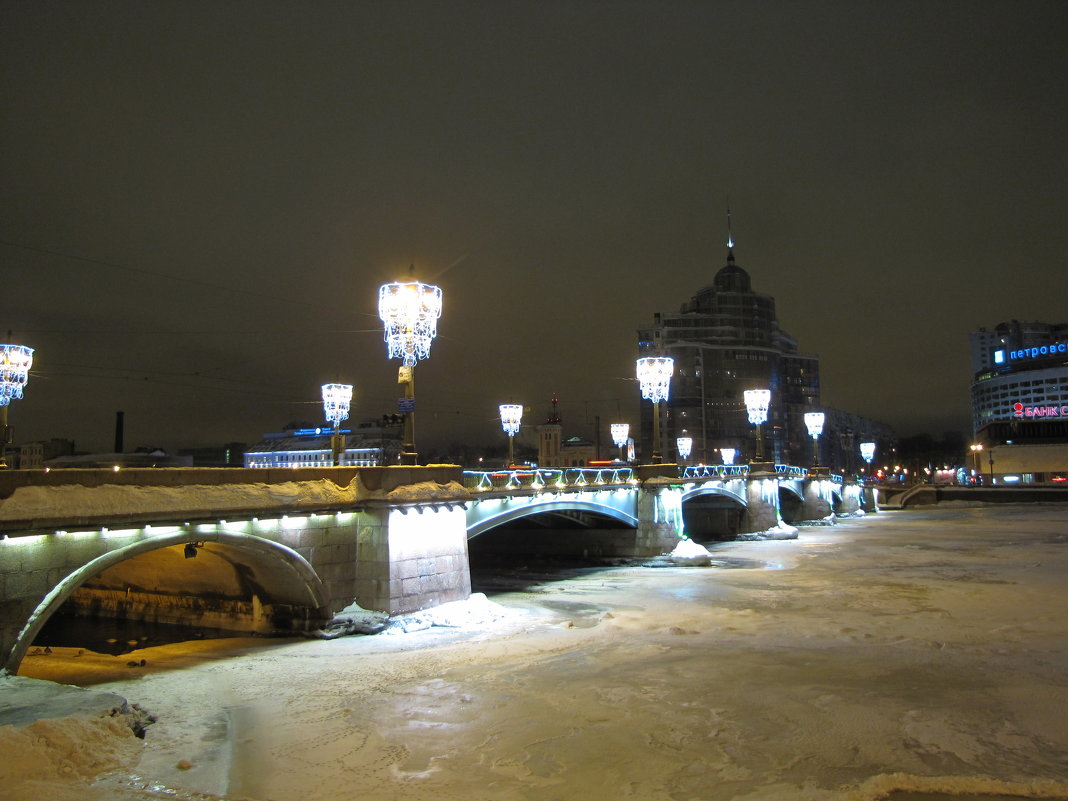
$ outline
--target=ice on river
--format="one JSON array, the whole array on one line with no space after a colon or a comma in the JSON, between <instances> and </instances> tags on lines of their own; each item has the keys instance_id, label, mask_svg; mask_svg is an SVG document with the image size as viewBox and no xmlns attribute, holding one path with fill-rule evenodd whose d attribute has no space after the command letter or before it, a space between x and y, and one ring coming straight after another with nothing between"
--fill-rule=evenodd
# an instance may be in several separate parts
<instances>
[{"instance_id":1,"label":"ice on river","mask_svg":"<svg viewBox=\"0 0 1068 801\"><path fill-rule=\"evenodd\" d=\"M0 785L11 799L249 798L258 801L418 800L575 801L616 797L661 801L1068 798L1068 505L936 509L884 513L799 531L796 539L711 544L712 566L625 567L586 573L491 598L493 614L470 616L461 627L435 626L392 636L286 641L242 640L156 648L93 663L58 654L28 658L24 673L92 684L138 703L159 718L143 739L111 749L100 731L85 732L69 721L68 740L91 739L85 753L99 756L92 768ZM48 754L45 737L17 752L27 764ZM0 753L17 732L0 728ZM146 667L125 667L143 657Z\"/></svg>"}]
</instances>

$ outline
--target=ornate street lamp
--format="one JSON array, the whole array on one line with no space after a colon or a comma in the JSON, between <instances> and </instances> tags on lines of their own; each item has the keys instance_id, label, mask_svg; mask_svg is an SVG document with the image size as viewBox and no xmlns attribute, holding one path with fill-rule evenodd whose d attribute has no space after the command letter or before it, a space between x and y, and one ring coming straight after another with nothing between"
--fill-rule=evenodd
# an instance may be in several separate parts
<instances>
[{"instance_id":1,"label":"ornate street lamp","mask_svg":"<svg viewBox=\"0 0 1068 801\"><path fill-rule=\"evenodd\" d=\"M669 398L670 380L673 373L674 360L669 357L645 357L637 359L636 368L637 377L639 381L643 398L653 402L653 444L652 463L656 464L661 462L660 422L659 403L665 401Z\"/></svg>"},{"instance_id":2,"label":"ornate street lamp","mask_svg":"<svg viewBox=\"0 0 1068 801\"><path fill-rule=\"evenodd\" d=\"M974 473L979 477L980 481L982 477L981 470L981 452L983 448L982 444L973 444L969 446L973 454L975 464Z\"/></svg>"},{"instance_id":3,"label":"ornate street lamp","mask_svg":"<svg viewBox=\"0 0 1068 801\"><path fill-rule=\"evenodd\" d=\"M680 459L687 460L692 452L693 441L691 437L685 436L676 438L677 453Z\"/></svg>"},{"instance_id":4,"label":"ornate street lamp","mask_svg":"<svg viewBox=\"0 0 1068 801\"><path fill-rule=\"evenodd\" d=\"M823 431L825 420L825 413L821 412L810 412L804 414L804 420L809 433L813 440L813 467L819 467L819 449L818 440Z\"/></svg>"},{"instance_id":5,"label":"ornate street lamp","mask_svg":"<svg viewBox=\"0 0 1068 801\"><path fill-rule=\"evenodd\" d=\"M876 442L861 442L859 448L862 458L866 461L869 466L869 473L876 447Z\"/></svg>"},{"instance_id":6,"label":"ornate street lamp","mask_svg":"<svg viewBox=\"0 0 1068 801\"><path fill-rule=\"evenodd\" d=\"M620 461L626 461L624 449L627 443L629 436L629 431L630 427L628 423L615 423L610 425L611 436L614 443L620 450Z\"/></svg>"},{"instance_id":7,"label":"ornate street lamp","mask_svg":"<svg viewBox=\"0 0 1068 801\"><path fill-rule=\"evenodd\" d=\"M503 430L509 436L509 447L508 466L514 465L514 437L520 431L521 420L523 409L522 405L516 404L501 404L499 407L500 417Z\"/></svg>"},{"instance_id":8,"label":"ornate street lamp","mask_svg":"<svg viewBox=\"0 0 1068 801\"><path fill-rule=\"evenodd\" d=\"M733 448L721 448L720 450L722 458L722 465L733 465L737 450Z\"/></svg>"},{"instance_id":9,"label":"ornate street lamp","mask_svg":"<svg viewBox=\"0 0 1068 801\"><path fill-rule=\"evenodd\" d=\"M333 430L331 445L334 466L340 466L340 458L345 446L344 437L340 432L340 422L348 418L353 391L353 385L333 383L322 385L322 396L326 420L331 423Z\"/></svg>"},{"instance_id":10,"label":"ornate street lamp","mask_svg":"<svg viewBox=\"0 0 1068 801\"><path fill-rule=\"evenodd\" d=\"M1 344L0 349L0 469L6 469L6 446L12 441L11 430L8 424L8 407L13 399L22 399L23 389L28 380L28 374L32 365L34 350L26 346L20 345Z\"/></svg>"},{"instance_id":11,"label":"ornate street lamp","mask_svg":"<svg viewBox=\"0 0 1068 801\"><path fill-rule=\"evenodd\" d=\"M388 357L403 359L398 372L398 383L404 385L404 397L398 401L398 411L404 415L404 440L401 456L401 464L416 465L417 459L414 442L414 415L415 405L414 382L414 368L418 360L428 358L432 342L436 335L437 321L441 314L443 293L439 287L415 281L387 283L381 286L379 292L379 315L384 324L384 339L387 345Z\"/></svg>"},{"instance_id":12,"label":"ornate street lamp","mask_svg":"<svg viewBox=\"0 0 1068 801\"><path fill-rule=\"evenodd\" d=\"M744 400L747 410L749 422L756 426L756 462L764 462L764 453L762 431L762 424L767 421L771 397L771 391L767 389L755 389L743 391Z\"/></svg>"}]
</instances>

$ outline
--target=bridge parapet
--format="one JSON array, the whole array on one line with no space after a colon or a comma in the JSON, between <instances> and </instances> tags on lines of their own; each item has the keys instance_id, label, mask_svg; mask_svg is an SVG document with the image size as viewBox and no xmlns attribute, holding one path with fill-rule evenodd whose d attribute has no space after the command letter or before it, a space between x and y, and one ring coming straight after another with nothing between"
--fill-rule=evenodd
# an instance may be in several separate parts
<instances>
[{"instance_id":1,"label":"bridge parapet","mask_svg":"<svg viewBox=\"0 0 1068 801\"><path fill-rule=\"evenodd\" d=\"M534 491L607 486L632 486L636 481L633 468L626 465L617 466L558 468L513 468L490 471L478 471L468 470L463 472L463 482L465 487L478 493L506 490L530 489Z\"/></svg>"}]
</instances>

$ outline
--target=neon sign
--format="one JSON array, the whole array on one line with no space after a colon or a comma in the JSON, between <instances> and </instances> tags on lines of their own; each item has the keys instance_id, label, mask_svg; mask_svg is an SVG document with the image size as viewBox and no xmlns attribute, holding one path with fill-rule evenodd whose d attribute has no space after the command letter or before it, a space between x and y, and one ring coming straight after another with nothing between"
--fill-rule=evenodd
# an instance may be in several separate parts
<instances>
[{"instance_id":1,"label":"neon sign","mask_svg":"<svg viewBox=\"0 0 1068 801\"><path fill-rule=\"evenodd\" d=\"M1038 346L1009 351L1007 357L1011 360L1030 358L1068 353L1068 342L1062 342L1049 345ZM1001 350L994 352L994 359L995 363L1003 363L1005 358L1005 352Z\"/></svg>"},{"instance_id":2,"label":"neon sign","mask_svg":"<svg viewBox=\"0 0 1068 801\"><path fill-rule=\"evenodd\" d=\"M1060 418L1068 418L1068 405L1055 406L1036 406L1028 407L1019 402L1013 403L1013 416L1017 418L1047 418L1051 417Z\"/></svg>"}]
</instances>

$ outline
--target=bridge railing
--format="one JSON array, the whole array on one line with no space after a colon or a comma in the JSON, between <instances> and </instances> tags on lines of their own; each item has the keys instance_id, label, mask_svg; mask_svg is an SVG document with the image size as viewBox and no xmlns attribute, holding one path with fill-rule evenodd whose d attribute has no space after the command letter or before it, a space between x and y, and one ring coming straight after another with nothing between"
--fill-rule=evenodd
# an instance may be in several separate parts
<instances>
[{"instance_id":1,"label":"bridge railing","mask_svg":"<svg viewBox=\"0 0 1068 801\"><path fill-rule=\"evenodd\" d=\"M679 478L721 478L726 476L741 477L748 475L748 465L690 465L679 467Z\"/></svg>"},{"instance_id":2,"label":"bridge railing","mask_svg":"<svg viewBox=\"0 0 1068 801\"><path fill-rule=\"evenodd\" d=\"M547 468L512 468L489 471L464 470L463 474L464 486L476 492L503 490L530 489L534 490L574 488L595 486L628 485L634 481L634 472L630 466L606 466L601 467Z\"/></svg>"}]
</instances>

